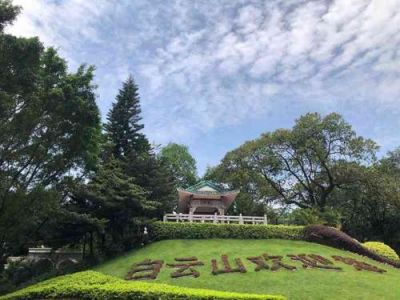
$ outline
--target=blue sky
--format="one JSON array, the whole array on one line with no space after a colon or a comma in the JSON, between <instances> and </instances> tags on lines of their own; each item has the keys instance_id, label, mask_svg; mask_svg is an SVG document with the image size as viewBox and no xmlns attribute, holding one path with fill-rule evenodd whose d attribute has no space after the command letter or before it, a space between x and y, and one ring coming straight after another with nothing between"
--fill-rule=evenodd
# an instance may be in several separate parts
<instances>
[{"instance_id":1,"label":"blue sky","mask_svg":"<svg viewBox=\"0 0 400 300\"><path fill-rule=\"evenodd\" d=\"M262 1L138 0L13 0L23 7L23 12L8 31L19 36L39 36L46 46L56 46L73 71L81 63L93 64L97 67L96 76L98 103L104 118L123 80L131 73L139 85L146 133L151 141L158 144L173 142L186 144L197 161L200 174L209 165L216 165L226 152L266 131L292 126L296 118L310 110L326 114L333 111L341 113L360 135L374 139L381 147L381 154L400 145L400 0L305 1L279 0Z\"/></svg>"}]
</instances>

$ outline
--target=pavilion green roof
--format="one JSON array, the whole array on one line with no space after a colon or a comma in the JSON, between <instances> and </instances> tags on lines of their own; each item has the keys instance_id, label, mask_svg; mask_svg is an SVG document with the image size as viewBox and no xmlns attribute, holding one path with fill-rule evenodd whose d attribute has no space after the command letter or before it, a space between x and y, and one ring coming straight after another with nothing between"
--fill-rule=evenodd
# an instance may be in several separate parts
<instances>
[{"instance_id":1,"label":"pavilion green roof","mask_svg":"<svg viewBox=\"0 0 400 300\"><path fill-rule=\"evenodd\" d=\"M202 180L197 183L196 184L184 189L185 190L189 192L197 192L202 188L207 186L213 189L217 192L219 193L223 193L228 191L230 190L226 188L221 184L217 183L210 180Z\"/></svg>"}]
</instances>

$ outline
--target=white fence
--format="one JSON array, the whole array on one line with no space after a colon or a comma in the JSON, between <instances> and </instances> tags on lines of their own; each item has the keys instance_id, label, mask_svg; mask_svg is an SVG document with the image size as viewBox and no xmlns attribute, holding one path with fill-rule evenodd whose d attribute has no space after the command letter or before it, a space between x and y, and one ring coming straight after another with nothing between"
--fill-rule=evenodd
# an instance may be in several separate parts
<instances>
[{"instance_id":1,"label":"white fence","mask_svg":"<svg viewBox=\"0 0 400 300\"><path fill-rule=\"evenodd\" d=\"M196 222L207 223L205 222L214 223L224 223L228 224L232 223L243 224L263 224L268 225L266 214L262 217L256 216L242 216L241 214L238 216L220 215L214 214L216 215L205 215L183 214L165 214L163 220L165 222L171 221L180 222Z\"/></svg>"}]
</instances>

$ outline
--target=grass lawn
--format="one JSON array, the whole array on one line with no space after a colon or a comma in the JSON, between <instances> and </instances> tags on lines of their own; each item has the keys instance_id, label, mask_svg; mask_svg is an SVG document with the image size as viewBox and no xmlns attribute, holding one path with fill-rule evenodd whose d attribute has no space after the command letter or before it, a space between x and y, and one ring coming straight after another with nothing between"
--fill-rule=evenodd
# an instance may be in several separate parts
<instances>
[{"instance_id":1,"label":"grass lawn","mask_svg":"<svg viewBox=\"0 0 400 300\"><path fill-rule=\"evenodd\" d=\"M349 252L339 250L321 245L299 241L277 240L251 240L212 239L208 240L168 240L154 243L139 250L133 251L96 267L94 270L119 277L124 278L133 263L141 261L146 258L155 260L162 259L166 263L174 263L174 258L195 256L206 264L196 268L200 273L200 277L196 278L191 277L171 278L170 274L174 269L164 265L158 277L154 282L160 282L180 286L228 291L235 292L284 295L291 299L400 299L400 270L374 261ZM337 255L354 258L371 264L386 270L388 272L381 274L369 271L357 271L353 267L340 262L335 262L335 266L339 266L344 269L340 271L318 269L303 269L300 262L291 261L287 256L283 261L288 264L297 266L297 270L291 271L281 269L274 272L268 270L254 271L255 265L246 259L246 257L260 255L266 252L270 255L305 254L318 254L330 259L332 255ZM233 267L233 258L241 258L247 270L247 273L235 273L215 275L211 275L211 259L215 258L221 266L221 254L227 254Z\"/></svg>"}]
</instances>

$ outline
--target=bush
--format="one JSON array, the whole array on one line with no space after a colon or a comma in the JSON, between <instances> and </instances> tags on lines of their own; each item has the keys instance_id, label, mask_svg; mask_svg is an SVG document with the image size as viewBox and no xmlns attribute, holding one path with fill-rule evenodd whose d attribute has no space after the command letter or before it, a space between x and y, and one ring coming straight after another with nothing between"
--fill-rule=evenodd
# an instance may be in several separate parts
<instances>
[{"instance_id":1,"label":"bush","mask_svg":"<svg viewBox=\"0 0 400 300\"><path fill-rule=\"evenodd\" d=\"M200 239L221 238L244 239L268 239L275 238L280 239L299 240L303 239L303 226L269 225L249 225L227 224L199 223L188 223L166 222L156 222L150 225L149 232L151 240L178 239Z\"/></svg>"},{"instance_id":2,"label":"bush","mask_svg":"<svg viewBox=\"0 0 400 300\"><path fill-rule=\"evenodd\" d=\"M228 299L272 299L270 300L286 299L282 296L249 294L236 293L199 289L187 288L154 283L138 282L140 281L132 282L123 280L115 277L92 271L83 272L57 277L2 297L0 299L6 300L49 299L100 299L104 300L109 299L181 299L205 299L209 300Z\"/></svg>"},{"instance_id":3,"label":"bush","mask_svg":"<svg viewBox=\"0 0 400 300\"><path fill-rule=\"evenodd\" d=\"M372 242L367 242L363 243L363 246L372 251L380 255L388 258L394 260L400 260L400 259L396 252L389 246L381 242L374 242L370 241Z\"/></svg>"},{"instance_id":4,"label":"bush","mask_svg":"<svg viewBox=\"0 0 400 300\"><path fill-rule=\"evenodd\" d=\"M12 292L13 291L17 288L15 286L8 278L4 278L6 277L0 275L0 297L1 299L1 295Z\"/></svg>"},{"instance_id":5,"label":"bush","mask_svg":"<svg viewBox=\"0 0 400 300\"><path fill-rule=\"evenodd\" d=\"M32 261L22 260L24 261L19 261L10 263L8 267L4 272L4 277L9 280L9 282L16 286L31 279L35 276L35 270Z\"/></svg>"}]
</instances>

